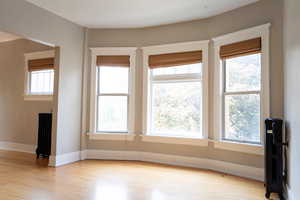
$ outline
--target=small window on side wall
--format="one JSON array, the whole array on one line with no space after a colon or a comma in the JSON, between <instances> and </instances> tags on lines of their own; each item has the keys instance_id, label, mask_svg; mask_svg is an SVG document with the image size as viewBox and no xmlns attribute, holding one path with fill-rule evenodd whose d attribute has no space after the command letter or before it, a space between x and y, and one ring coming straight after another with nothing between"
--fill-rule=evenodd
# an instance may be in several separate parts
<instances>
[{"instance_id":1,"label":"small window on side wall","mask_svg":"<svg viewBox=\"0 0 300 200\"><path fill-rule=\"evenodd\" d=\"M42 52L37 52L25 54L25 63L26 61L25 68L25 100L52 100L53 91L54 87L54 51L44 51Z\"/></svg>"}]
</instances>

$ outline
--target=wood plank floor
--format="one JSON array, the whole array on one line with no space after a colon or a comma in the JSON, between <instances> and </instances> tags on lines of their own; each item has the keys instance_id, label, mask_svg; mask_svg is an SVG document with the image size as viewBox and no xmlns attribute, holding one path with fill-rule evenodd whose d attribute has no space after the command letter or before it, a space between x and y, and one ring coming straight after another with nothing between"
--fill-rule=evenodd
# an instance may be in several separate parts
<instances>
[{"instance_id":1,"label":"wood plank floor","mask_svg":"<svg viewBox=\"0 0 300 200\"><path fill-rule=\"evenodd\" d=\"M0 199L3 200L260 200L264 199L264 188L263 183L246 179L205 170L194 169L141 162L87 160L56 168L47 167L47 159L36 161L34 155L25 153L0 151Z\"/></svg>"}]
</instances>

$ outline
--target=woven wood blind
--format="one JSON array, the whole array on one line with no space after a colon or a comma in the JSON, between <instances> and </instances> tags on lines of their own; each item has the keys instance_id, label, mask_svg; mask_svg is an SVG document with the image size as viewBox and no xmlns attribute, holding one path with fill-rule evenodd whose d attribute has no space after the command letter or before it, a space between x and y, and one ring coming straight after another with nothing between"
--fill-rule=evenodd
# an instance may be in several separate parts
<instances>
[{"instance_id":1,"label":"woven wood blind","mask_svg":"<svg viewBox=\"0 0 300 200\"><path fill-rule=\"evenodd\" d=\"M130 56L126 56L120 55L122 56L97 56L97 62L96 60L97 66L108 66L125 67L130 67Z\"/></svg>"},{"instance_id":2,"label":"woven wood blind","mask_svg":"<svg viewBox=\"0 0 300 200\"><path fill-rule=\"evenodd\" d=\"M156 68L170 67L182 65L193 64L197 63L202 62L202 51L193 51L189 52L171 53L167 54L151 55L149 57L149 68L153 69Z\"/></svg>"},{"instance_id":3,"label":"woven wood blind","mask_svg":"<svg viewBox=\"0 0 300 200\"><path fill-rule=\"evenodd\" d=\"M42 58L44 59L39 59L29 60L28 63L28 70L29 72L43 70L54 69L54 58Z\"/></svg>"},{"instance_id":4,"label":"woven wood blind","mask_svg":"<svg viewBox=\"0 0 300 200\"><path fill-rule=\"evenodd\" d=\"M251 54L260 53L261 51L261 38L254 38L256 39L252 39L244 41L231 44L227 45L221 46L220 51L220 57L221 59L225 59L242 56Z\"/></svg>"}]
</instances>

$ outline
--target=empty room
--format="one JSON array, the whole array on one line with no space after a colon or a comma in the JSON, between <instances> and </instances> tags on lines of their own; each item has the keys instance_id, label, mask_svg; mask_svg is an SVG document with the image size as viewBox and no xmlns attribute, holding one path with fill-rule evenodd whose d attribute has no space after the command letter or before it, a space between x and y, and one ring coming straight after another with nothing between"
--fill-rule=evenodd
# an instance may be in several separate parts
<instances>
[{"instance_id":1,"label":"empty room","mask_svg":"<svg viewBox=\"0 0 300 200\"><path fill-rule=\"evenodd\" d=\"M300 200L300 160L299 153L300 105L299 97L300 57L300 1L296 0L168 0L162 1L128 0L0 0L0 199L7 200L256 200L268 199L277 200Z\"/></svg>"}]
</instances>

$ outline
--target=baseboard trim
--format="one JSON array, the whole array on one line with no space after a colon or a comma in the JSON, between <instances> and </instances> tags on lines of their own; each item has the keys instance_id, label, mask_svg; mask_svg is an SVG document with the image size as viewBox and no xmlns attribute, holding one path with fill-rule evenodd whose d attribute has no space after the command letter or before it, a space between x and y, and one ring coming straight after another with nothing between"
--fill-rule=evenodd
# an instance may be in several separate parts
<instances>
[{"instance_id":1,"label":"baseboard trim","mask_svg":"<svg viewBox=\"0 0 300 200\"><path fill-rule=\"evenodd\" d=\"M0 149L3 150L13 151L29 153L34 154L36 149L36 146L34 145L25 144L9 142L0 141Z\"/></svg>"},{"instance_id":2,"label":"baseboard trim","mask_svg":"<svg viewBox=\"0 0 300 200\"><path fill-rule=\"evenodd\" d=\"M296 199L293 194L289 186L287 186L286 189L287 193L286 194L286 200L296 200Z\"/></svg>"},{"instance_id":3,"label":"baseboard trim","mask_svg":"<svg viewBox=\"0 0 300 200\"><path fill-rule=\"evenodd\" d=\"M75 152L73 152L60 155L53 156L51 155L49 159L49 166L54 167L56 167L68 164L81 160L81 152L79 151Z\"/></svg>"},{"instance_id":4,"label":"baseboard trim","mask_svg":"<svg viewBox=\"0 0 300 200\"><path fill-rule=\"evenodd\" d=\"M128 151L121 151L99 150L84 150L81 154L83 159L89 159L112 160L130 160L150 162L166 164L178 166L191 167L196 168L207 169L224 173L256 180L260 181L264 181L264 169L237 164L228 162L210 159L204 158L187 157L183 156L172 155L157 153L146 152Z\"/></svg>"},{"instance_id":5,"label":"baseboard trim","mask_svg":"<svg viewBox=\"0 0 300 200\"><path fill-rule=\"evenodd\" d=\"M130 151L122 151L100 150L85 150L63 154L62 155L50 156L49 161L49 166L56 167L72 163L81 160L89 159L110 160L124 160L141 161L159 163L172 165L205 169L221 172L233 175L247 178L262 181L264 180L264 169L237 164L228 162L204 158L189 157L173 155L157 153L146 152ZM30 145L17 143L5 142L0 142L0 149L14 151L30 153L35 154L36 145ZM292 194L289 189L288 192L289 200L294 200Z\"/></svg>"}]
</instances>

